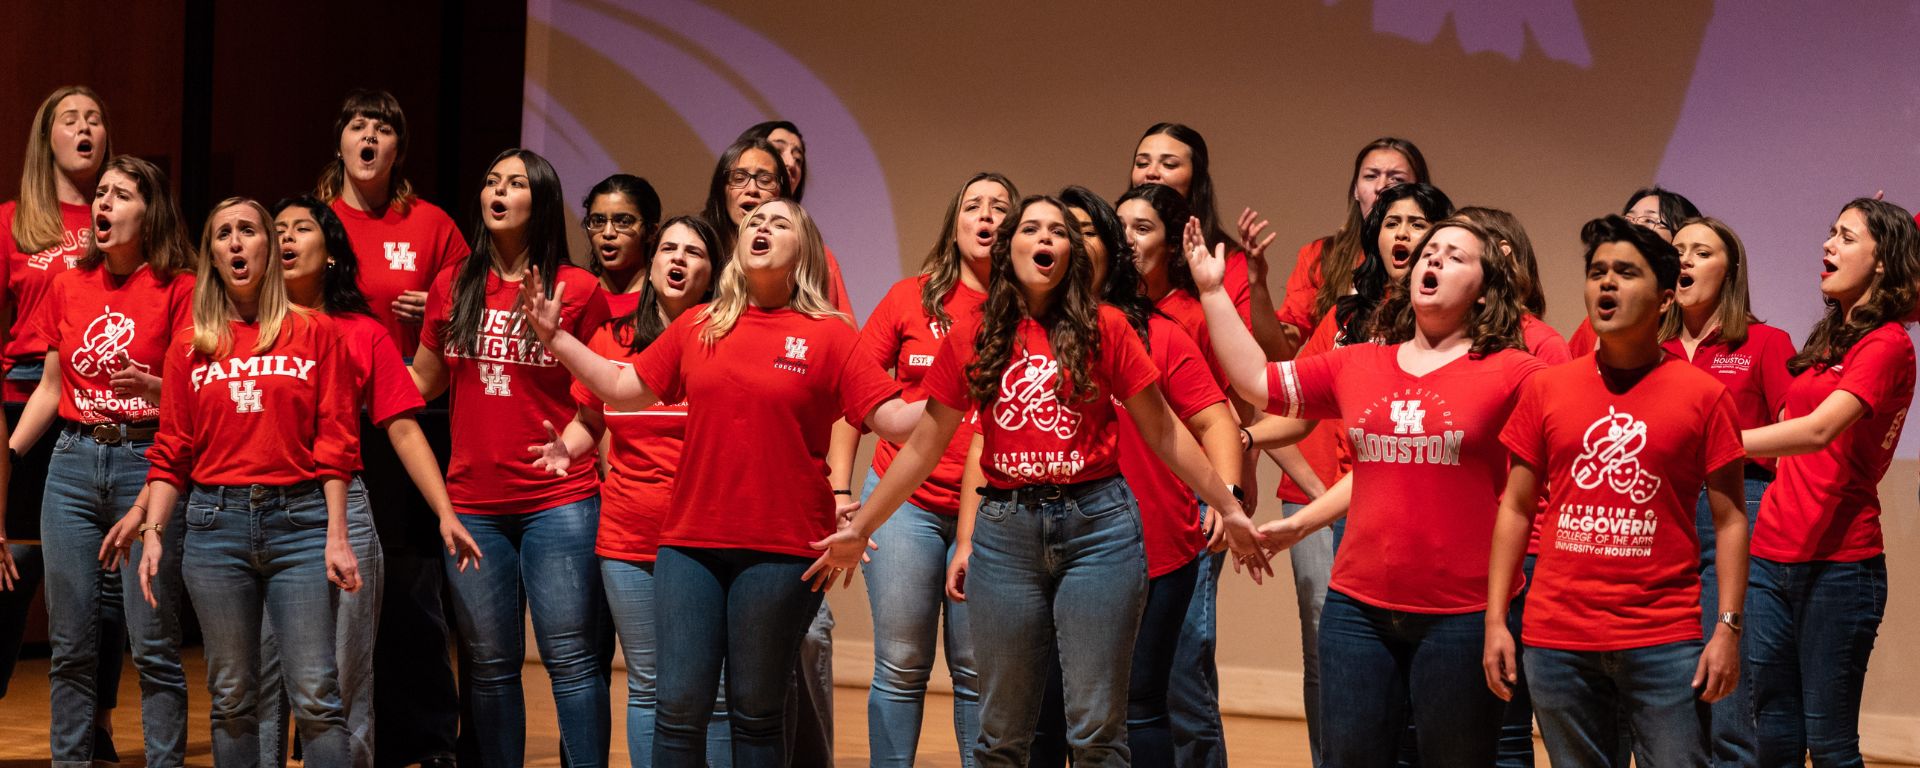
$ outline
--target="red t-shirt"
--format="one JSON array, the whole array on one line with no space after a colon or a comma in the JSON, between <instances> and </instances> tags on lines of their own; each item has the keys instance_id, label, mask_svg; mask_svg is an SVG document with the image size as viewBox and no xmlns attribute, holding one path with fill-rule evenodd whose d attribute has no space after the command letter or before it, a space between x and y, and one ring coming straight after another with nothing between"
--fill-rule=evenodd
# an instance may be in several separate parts
<instances>
[{"instance_id":1,"label":"red t-shirt","mask_svg":"<svg viewBox=\"0 0 1920 768\"><path fill-rule=\"evenodd\" d=\"M619 318L632 314L638 306L642 292L638 290L626 293L611 293L603 290L603 294L607 303L610 318Z\"/></svg>"},{"instance_id":2,"label":"red t-shirt","mask_svg":"<svg viewBox=\"0 0 1920 768\"><path fill-rule=\"evenodd\" d=\"M1519 350L1506 350L1478 359L1466 355L1419 378L1402 371L1396 359L1400 345L1356 344L1302 360L1270 364L1268 412L1300 419L1342 418L1355 456L1353 492L1345 537L1337 554L1329 586L1367 604L1387 609L1432 614L1459 614L1485 609L1486 579L1493 526L1508 467L1508 453L1498 436L1523 382L1545 365Z\"/></svg>"},{"instance_id":3,"label":"red t-shirt","mask_svg":"<svg viewBox=\"0 0 1920 768\"><path fill-rule=\"evenodd\" d=\"M520 306L520 281L503 281L489 270L486 280L486 309L473 350L457 353L447 347L455 281L460 269L445 269L436 277L430 291L420 345L443 358L450 384L452 455L447 475L447 487L456 512L468 514L515 514L544 510L589 498L598 491L598 479L593 460L575 461L564 479L534 468L525 447L547 442L542 419L559 427L569 422L578 408L569 391L573 378L528 330ZM587 337L607 320L606 305L595 278L585 270L562 264L556 281L564 287L560 327L578 338Z\"/></svg>"},{"instance_id":4,"label":"red t-shirt","mask_svg":"<svg viewBox=\"0 0 1920 768\"><path fill-rule=\"evenodd\" d=\"M49 344L30 327L55 275L73 267L79 258L84 255L92 239L90 206L60 203L63 232L61 243L34 254L21 253L14 237L14 223L17 201L9 201L0 205L0 248L5 250L6 290L6 306L13 311L4 345L4 369L9 370L23 362L35 362L43 358ZM11 402L23 402L31 393L37 382L23 382L6 386L6 399Z\"/></svg>"},{"instance_id":5,"label":"red t-shirt","mask_svg":"<svg viewBox=\"0 0 1920 768\"><path fill-rule=\"evenodd\" d=\"M147 477L185 490L191 484L211 486L243 486L253 484L282 487L319 479L348 479L359 455L355 399L341 337L330 319L318 312L290 312L282 322L279 341L265 354L253 353L259 332L257 324L234 322L229 353L212 357L194 351L191 326L175 335L165 359L159 430L147 454L151 466Z\"/></svg>"},{"instance_id":6,"label":"red t-shirt","mask_svg":"<svg viewBox=\"0 0 1920 768\"><path fill-rule=\"evenodd\" d=\"M359 284L377 318L382 321L402 355L410 357L418 348L421 332L420 323L398 320L390 306L405 291L427 291L441 270L464 259L471 251L454 222L441 208L416 197L403 215L397 206L389 204L379 218L349 206L343 198L336 198L330 206L341 220L359 262Z\"/></svg>"},{"instance_id":7,"label":"red t-shirt","mask_svg":"<svg viewBox=\"0 0 1920 768\"><path fill-rule=\"evenodd\" d=\"M892 369L909 402L925 398L920 385L940 349L947 332L921 305L921 292L927 278L921 275L897 282L877 306L859 334L859 348L883 369ZM957 430L932 473L914 492L909 501L915 506L941 515L956 516L970 436ZM941 302L954 327L977 327L980 311L987 296L958 283ZM883 478L901 448L898 444L882 439L876 443L873 458L874 471Z\"/></svg>"},{"instance_id":8,"label":"red t-shirt","mask_svg":"<svg viewBox=\"0 0 1920 768\"><path fill-rule=\"evenodd\" d=\"M1715 330L1697 345L1690 363L1711 375L1726 387L1733 398L1740 429L1752 429L1775 423L1793 378L1787 365L1796 352L1790 337L1782 330L1761 323L1749 323L1747 339L1737 348L1730 348ZM1689 360L1683 343L1677 337L1664 343L1663 348L1671 355L1683 360ZM1778 460L1768 457L1751 457L1750 461L1772 471Z\"/></svg>"},{"instance_id":9,"label":"red t-shirt","mask_svg":"<svg viewBox=\"0 0 1920 768\"><path fill-rule=\"evenodd\" d=\"M1125 407L1115 424L1119 467L1140 508L1149 578L1161 576L1188 564L1206 545L1199 504L1194 494L1148 446ZM1186 331L1169 319L1157 315L1149 318L1150 356L1161 373L1158 383L1175 416L1183 422L1226 398Z\"/></svg>"},{"instance_id":10,"label":"red t-shirt","mask_svg":"<svg viewBox=\"0 0 1920 768\"><path fill-rule=\"evenodd\" d=\"M163 284L145 264L125 278L114 278L103 265L88 269L65 270L54 276L36 315L26 324L27 332L41 340L42 347L62 350L59 416L64 419L85 424L149 422L159 418L160 407L137 394L117 395L109 381L122 366L117 360L124 352L135 368L152 375L162 371L171 339L182 329L191 330L194 275L181 273Z\"/></svg>"},{"instance_id":11,"label":"red t-shirt","mask_svg":"<svg viewBox=\"0 0 1920 768\"><path fill-rule=\"evenodd\" d=\"M1119 471L1114 431L1115 401L1130 398L1158 380L1159 373L1123 313L1105 304L1099 308L1100 354L1089 362L1088 378L1096 391L1064 398L1060 391L1069 381L1060 369L1043 326L1030 318L1022 318L1015 330L1018 342L1001 377L998 393L980 414L984 448L981 463L987 482L995 488L1015 488L1028 485L1078 483L1110 477ZM921 385L930 397L958 411L973 408L965 369L976 360L976 328L956 326L948 336Z\"/></svg>"},{"instance_id":12,"label":"red t-shirt","mask_svg":"<svg viewBox=\"0 0 1920 768\"><path fill-rule=\"evenodd\" d=\"M633 364L640 380L664 402L687 402L688 414L684 452L659 540L659 546L752 550L811 559L820 554L808 545L835 531L835 505L825 463L833 424L842 418L859 427L878 406L901 392L898 385L867 356L857 353L857 331L839 316L812 317L790 309L745 309L730 332L709 347L700 338L702 307L685 311Z\"/></svg>"},{"instance_id":13,"label":"red t-shirt","mask_svg":"<svg viewBox=\"0 0 1920 768\"><path fill-rule=\"evenodd\" d=\"M1174 321L1178 328L1193 341L1217 386L1224 390L1227 386L1224 369L1219 365L1213 350L1203 307L1197 298L1180 290L1176 289L1170 291L1155 303L1155 308Z\"/></svg>"},{"instance_id":14,"label":"red t-shirt","mask_svg":"<svg viewBox=\"0 0 1920 768\"><path fill-rule=\"evenodd\" d=\"M1329 238L1320 238L1303 245L1297 252L1294 266L1288 278L1282 303L1276 312L1279 322L1295 327L1303 338L1311 336L1316 326L1314 317L1315 299L1322 280L1320 267L1323 250Z\"/></svg>"},{"instance_id":15,"label":"red t-shirt","mask_svg":"<svg viewBox=\"0 0 1920 768\"><path fill-rule=\"evenodd\" d=\"M1542 540L1524 619L1525 645L1576 651L1613 651L1702 638L1699 573L1700 543L1695 523L1698 493L1710 473L1744 458L1733 400L1723 385L1676 357L1669 356L1629 390L1615 394L1603 381L1591 356L1541 372L1525 385L1500 437L1515 459L1533 465L1550 488L1549 507L1538 523Z\"/></svg>"},{"instance_id":16,"label":"red t-shirt","mask_svg":"<svg viewBox=\"0 0 1920 768\"><path fill-rule=\"evenodd\" d=\"M1573 358L1569 346L1553 327L1529 312L1523 316L1521 325L1524 343L1528 352L1550 366L1568 362Z\"/></svg>"},{"instance_id":17,"label":"red t-shirt","mask_svg":"<svg viewBox=\"0 0 1920 768\"><path fill-rule=\"evenodd\" d=\"M351 390L372 423L383 427L389 420L408 415L423 408L425 403L384 324L374 317L356 312L343 312L330 315L340 335L349 370ZM364 468L360 453L356 453L352 469L357 473ZM357 436L359 423L356 419L355 426Z\"/></svg>"},{"instance_id":18,"label":"red t-shirt","mask_svg":"<svg viewBox=\"0 0 1920 768\"><path fill-rule=\"evenodd\" d=\"M1344 449L1343 430L1339 419L1328 419L1294 446L1326 488L1330 488L1351 470L1351 454ZM1327 315L1318 323L1311 326L1311 334L1298 351L1294 360L1303 360L1334 350L1339 330L1335 317L1335 310L1330 309ZM1307 504L1312 499L1291 478L1283 474L1275 496L1285 503Z\"/></svg>"},{"instance_id":19,"label":"red t-shirt","mask_svg":"<svg viewBox=\"0 0 1920 768\"><path fill-rule=\"evenodd\" d=\"M1583 357L1592 355L1597 348L1598 344L1597 336L1592 328L1590 317L1584 317L1575 332L1568 338L1568 345L1570 354L1575 357Z\"/></svg>"},{"instance_id":20,"label":"red t-shirt","mask_svg":"<svg viewBox=\"0 0 1920 768\"><path fill-rule=\"evenodd\" d=\"M847 315L849 322L857 323L849 295L837 259L831 250L823 245L823 249L828 273L828 299L837 310Z\"/></svg>"},{"instance_id":21,"label":"red t-shirt","mask_svg":"<svg viewBox=\"0 0 1920 768\"><path fill-rule=\"evenodd\" d=\"M661 525L668 513L675 474L680 462L689 414L685 400L672 404L657 404L633 411L609 408L583 385L575 381L571 393L580 407L600 412L605 420L608 436L606 458L609 470L601 486L601 510L595 549L599 556L637 562L655 561ZM595 331L588 347L618 365L630 368L638 357L627 344L632 326L617 317Z\"/></svg>"},{"instance_id":22,"label":"red t-shirt","mask_svg":"<svg viewBox=\"0 0 1920 768\"><path fill-rule=\"evenodd\" d=\"M1845 391L1857 397L1867 409L1864 415L1826 447L1813 453L1779 459L1777 477L1763 498L1751 546L1752 555L1779 562L1860 561L1883 553L1878 486L1890 462L1915 391L1915 349L1903 325L1888 323L1866 334L1845 354L1839 365L1811 368L1796 376L1787 390L1781 420L1807 415L1835 391Z\"/></svg>"}]
</instances>

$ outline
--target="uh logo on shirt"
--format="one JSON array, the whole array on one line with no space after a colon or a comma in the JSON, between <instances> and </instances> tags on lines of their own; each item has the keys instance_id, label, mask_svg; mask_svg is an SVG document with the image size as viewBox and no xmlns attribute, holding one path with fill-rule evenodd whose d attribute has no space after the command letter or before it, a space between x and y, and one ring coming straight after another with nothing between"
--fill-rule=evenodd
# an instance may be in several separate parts
<instances>
[{"instance_id":1,"label":"uh logo on shirt","mask_svg":"<svg viewBox=\"0 0 1920 768\"><path fill-rule=\"evenodd\" d=\"M411 248L410 242L383 242L384 255L391 270L413 272L417 271L416 264L417 255Z\"/></svg>"},{"instance_id":2,"label":"uh logo on shirt","mask_svg":"<svg viewBox=\"0 0 1920 768\"><path fill-rule=\"evenodd\" d=\"M1354 427L1349 427L1349 438L1353 445L1356 460L1381 463L1459 465L1465 430L1443 429L1436 434L1428 434L1428 415L1438 416L1443 426L1452 426L1450 407L1435 393L1421 388L1394 393L1381 401L1388 405L1387 414L1393 426L1391 434L1374 434L1368 431L1368 423L1379 408L1378 403L1366 409Z\"/></svg>"},{"instance_id":3,"label":"uh logo on shirt","mask_svg":"<svg viewBox=\"0 0 1920 768\"><path fill-rule=\"evenodd\" d=\"M307 381L317 361L289 355L265 355L243 358L230 358L224 361L216 361L194 367L190 375L191 385L196 393L206 384L225 381L236 413L263 413L263 391L258 388L258 379L269 377L289 377Z\"/></svg>"},{"instance_id":4,"label":"uh logo on shirt","mask_svg":"<svg viewBox=\"0 0 1920 768\"><path fill-rule=\"evenodd\" d=\"M775 358L773 365L776 369L804 375L809 369L809 364L807 360L808 346L807 340L801 337L787 336L785 338L783 354Z\"/></svg>"}]
</instances>

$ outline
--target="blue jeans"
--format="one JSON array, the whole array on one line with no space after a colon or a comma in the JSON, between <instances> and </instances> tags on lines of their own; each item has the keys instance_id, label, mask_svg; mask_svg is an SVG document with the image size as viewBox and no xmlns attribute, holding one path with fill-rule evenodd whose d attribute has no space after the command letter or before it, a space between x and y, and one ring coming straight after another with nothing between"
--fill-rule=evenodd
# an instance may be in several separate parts
<instances>
[{"instance_id":1,"label":"blue jeans","mask_svg":"<svg viewBox=\"0 0 1920 768\"><path fill-rule=\"evenodd\" d=\"M357 476L348 485L346 512L349 538L363 585L355 592L338 592L335 604L335 655L340 696L344 707L353 767L370 768L374 765L374 684L373 651L384 588L383 553L364 484ZM260 681L261 765L282 767L286 761L288 735L286 709L287 699L281 674L277 641L270 615L263 621Z\"/></svg>"},{"instance_id":2,"label":"blue jeans","mask_svg":"<svg viewBox=\"0 0 1920 768\"><path fill-rule=\"evenodd\" d=\"M1535 761L1533 746L1533 707L1528 685L1522 629L1527 595L1531 588L1537 556L1530 554L1524 556L1522 563L1523 587L1509 605L1507 627L1515 646L1515 681L1510 687L1513 696L1503 705L1503 716L1496 762L1497 768L1533 768Z\"/></svg>"},{"instance_id":3,"label":"blue jeans","mask_svg":"<svg viewBox=\"0 0 1920 768\"><path fill-rule=\"evenodd\" d=\"M1530 647L1523 651L1533 686L1532 697L1549 760L1555 768L1626 767L1620 747L1623 730L1631 726L1635 754L1642 766L1693 766L1706 764L1704 721L1709 710L1691 684L1703 649L1702 641L1692 640L1626 650L1582 652Z\"/></svg>"},{"instance_id":4,"label":"blue jeans","mask_svg":"<svg viewBox=\"0 0 1920 768\"><path fill-rule=\"evenodd\" d=\"M1711 705L1708 739L1708 761L1710 765L1728 768L1740 768L1753 765L1756 759L1756 739L1751 692L1753 687L1751 666L1743 664L1736 692ZM1701 552L1701 598L1703 635L1710 640L1717 628L1719 611L1717 567L1715 558L1716 534L1706 494L1703 489L1697 504L1696 522ZM1751 533L1764 494L1771 481L1750 476L1744 482L1745 504L1749 533ZM1744 633L1739 637L1742 659L1746 657L1749 644Z\"/></svg>"},{"instance_id":5,"label":"blue jeans","mask_svg":"<svg viewBox=\"0 0 1920 768\"><path fill-rule=\"evenodd\" d=\"M661 547L655 566L658 697L652 764L661 768L700 768L707 765L709 723L723 667L732 738L732 763L743 768L784 768L787 761L785 718L789 692L802 640L817 615L822 596L801 579L811 559L746 550Z\"/></svg>"},{"instance_id":6,"label":"blue jeans","mask_svg":"<svg viewBox=\"0 0 1920 768\"><path fill-rule=\"evenodd\" d=\"M458 515L484 555L480 567L459 571L451 555L444 561L462 641L470 663L471 699L481 761L484 766L518 766L524 763L526 728L521 672L525 657L524 624L529 610L539 654L550 678L563 749L573 768L604 766L610 742L610 699L600 649L605 603L594 546L600 500L596 497L522 514Z\"/></svg>"},{"instance_id":7,"label":"blue jeans","mask_svg":"<svg viewBox=\"0 0 1920 768\"><path fill-rule=\"evenodd\" d=\"M1399 741L1409 716L1417 726L1419 762L1431 766L1480 766L1494 763L1504 704L1487 689L1480 659L1484 640L1484 611L1446 615L1413 613L1373 607L1330 588L1320 628L1322 755L1327 764L1348 768L1384 768L1395 764Z\"/></svg>"},{"instance_id":8,"label":"blue jeans","mask_svg":"<svg viewBox=\"0 0 1920 768\"><path fill-rule=\"evenodd\" d=\"M343 707L339 696L334 651L334 588L326 575L325 558L328 514L324 495L318 484L306 483L291 487L247 486L219 487L195 486L188 501L182 571L204 631L215 763L223 765L252 765L261 758L259 683L262 629L267 620L281 627L299 627L278 637L281 668L309 766L331 768L348 766L351 761Z\"/></svg>"},{"instance_id":9,"label":"blue jeans","mask_svg":"<svg viewBox=\"0 0 1920 768\"><path fill-rule=\"evenodd\" d=\"M53 766L86 766L97 753L93 743L98 670L101 655L117 656L120 637L104 637L100 628L123 616L142 690L142 723L148 764L159 766L182 765L186 743L186 682L180 659L182 595L181 556L185 525L180 525L183 507L175 507L163 532L163 559L152 585L159 609L147 605L137 576L144 540L136 539L128 563L115 574L102 569L97 557L105 533L129 511L142 488L149 465L144 454L150 440L107 445L65 429L55 439L40 517L52 659L50 671L50 741ZM103 654L101 643L111 644L112 650Z\"/></svg>"},{"instance_id":10,"label":"blue jeans","mask_svg":"<svg viewBox=\"0 0 1920 768\"><path fill-rule=\"evenodd\" d=\"M956 545L957 519L905 504L871 538L880 547L862 567L873 619L875 664L868 703L870 760L873 766L912 766L918 747L925 695L933 667L942 614L946 616L945 646L948 672L953 682L953 719L962 767L972 768L972 748L979 734L979 697L967 604L945 598L945 574ZM870 494L880 478L870 471L862 498Z\"/></svg>"},{"instance_id":11,"label":"blue jeans","mask_svg":"<svg viewBox=\"0 0 1920 768\"><path fill-rule=\"evenodd\" d=\"M630 760L634 766L651 766L657 706L657 625L655 619L656 588L653 563L602 558L601 574L626 667L628 699L626 723ZM729 758L731 738L722 686L708 730L709 757ZM710 760L710 766L729 764Z\"/></svg>"},{"instance_id":12,"label":"blue jeans","mask_svg":"<svg viewBox=\"0 0 1920 768\"><path fill-rule=\"evenodd\" d=\"M1117 477L1079 488L1078 497L1058 495L1037 487L1024 488L1014 500L984 499L977 514L968 582L970 611L994 620L972 624L982 695L981 732L974 756L979 767L1025 767L1049 667L1057 658L1062 667L1068 740L1079 768L1129 764L1126 719L1131 658L1146 592L1146 565L1138 507L1124 481Z\"/></svg>"},{"instance_id":13,"label":"blue jeans","mask_svg":"<svg viewBox=\"0 0 1920 768\"><path fill-rule=\"evenodd\" d=\"M1324 766L1319 745L1320 720L1319 716L1320 682L1318 647L1318 634L1320 618L1324 608L1334 554L1334 532L1328 528L1307 536L1288 550L1292 568L1296 600L1300 621L1303 670L1303 698L1313 763L1318 768ZM1290 517L1304 508L1304 504L1282 503L1282 517Z\"/></svg>"},{"instance_id":14,"label":"blue jeans","mask_svg":"<svg viewBox=\"0 0 1920 768\"><path fill-rule=\"evenodd\" d=\"M1744 664L1751 667L1752 705L1756 716L1757 766L1800 766L1807 759L1817 768L1863 765L1858 740L1860 702L1869 659L1886 606L1888 581L1884 554L1858 562L1783 563L1752 557Z\"/></svg>"},{"instance_id":15,"label":"blue jeans","mask_svg":"<svg viewBox=\"0 0 1920 768\"><path fill-rule=\"evenodd\" d=\"M1184 768L1226 768L1227 756L1219 704L1219 685L1215 654L1217 630L1216 604L1219 579L1224 562L1224 553L1216 553L1201 560L1192 597L1183 620L1168 692L1169 713L1174 735L1177 763Z\"/></svg>"}]
</instances>

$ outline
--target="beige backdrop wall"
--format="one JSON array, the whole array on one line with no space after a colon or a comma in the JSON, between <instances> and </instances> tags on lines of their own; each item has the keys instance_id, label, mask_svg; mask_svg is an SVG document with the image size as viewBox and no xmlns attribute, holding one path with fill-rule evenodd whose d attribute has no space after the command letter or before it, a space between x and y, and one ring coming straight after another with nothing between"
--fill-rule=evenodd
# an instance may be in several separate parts
<instances>
[{"instance_id":1,"label":"beige backdrop wall","mask_svg":"<svg viewBox=\"0 0 1920 768\"><path fill-rule=\"evenodd\" d=\"M1887 100L1810 106L1833 114L1773 114L1790 93L1858 87L1856 58L1877 56L1914 71L1910 47L1797 32L1835 28L1913 30L1916 16L1898 4L1862 3L1857 18L1837 19L1817 4L1781 3L1759 12L1738 4L1662 3L1289 0L1261 3L930 4L868 1L825 4L743 1L709 6L687 0L534 0L529 5L524 143L552 157L573 197L615 169L649 177L672 213L699 209L716 152L751 122L791 118L807 133L811 168L807 202L842 261L863 316L891 282L916 271L956 185L978 169L1004 170L1029 194L1077 183L1117 196L1138 134L1157 120L1188 122L1209 138L1223 215L1251 206L1271 218L1279 237L1271 280L1277 296L1297 246L1333 230L1343 213L1354 150L1376 135L1407 136L1425 150L1435 181L1459 203L1508 207L1524 219L1541 251L1552 322L1566 332L1579 321L1579 223L1619 208L1630 191L1659 179L1745 231L1757 265L1757 306L1799 339L1820 309L1813 268L1826 224L1848 196L1885 188L1892 199L1920 200L1920 154L1913 146L1912 73ZM1920 552L1914 461L1897 461L1884 486L1892 597L1866 694L1868 750L1920 762L1920 662L1904 651L1920 636L1920 582L1910 564ZM1298 716L1299 643L1292 587L1284 577L1262 588L1233 577L1221 589L1220 649L1225 705L1234 712ZM870 673L870 621L863 591L834 594L840 681L863 685ZM1757 151L1780 153L1779 162L1760 169L1727 158ZM1798 75L1774 78L1765 67L1786 67ZM1882 142L1888 152L1863 152L1862 142ZM1276 473L1266 466L1260 485L1271 490Z\"/></svg>"}]
</instances>

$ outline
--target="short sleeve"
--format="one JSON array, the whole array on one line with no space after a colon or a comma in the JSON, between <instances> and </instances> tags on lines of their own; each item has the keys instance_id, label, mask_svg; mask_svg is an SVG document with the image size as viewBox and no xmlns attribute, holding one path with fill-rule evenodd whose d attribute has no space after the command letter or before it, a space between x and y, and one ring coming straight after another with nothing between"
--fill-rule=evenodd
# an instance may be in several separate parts
<instances>
[{"instance_id":1,"label":"short sleeve","mask_svg":"<svg viewBox=\"0 0 1920 768\"><path fill-rule=\"evenodd\" d=\"M1501 443L1512 453L1514 458L1533 466L1544 473L1547 454L1541 386L1540 380L1536 378L1522 384L1517 401L1500 434Z\"/></svg>"},{"instance_id":2,"label":"short sleeve","mask_svg":"<svg viewBox=\"0 0 1920 768\"><path fill-rule=\"evenodd\" d=\"M583 270L567 270L561 280L568 292L580 291L585 294L579 302L568 300L564 302L572 307L569 332L577 338L590 338L595 331L604 325L611 316L605 293L601 289L597 280L592 279L590 274ZM563 317L562 323L569 322L568 318ZM563 306L563 313L570 308Z\"/></svg>"},{"instance_id":3,"label":"short sleeve","mask_svg":"<svg viewBox=\"0 0 1920 768\"><path fill-rule=\"evenodd\" d=\"M443 270L442 274L434 279L430 287L427 301L423 314L423 322L420 337L421 347L435 354L444 356L445 332L449 324L451 307L450 294L454 275L451 271Z\"/></svg>"},{"instance_id":4,"label":"short sleeve","mask_svg":"<svg viewBox=\"0 0 1920 768\"><path fill-rule=\"evenodd\" d=\"M372 339L369 354L366 405L370 419L377 425L385 424L389 420L423 408L425 404L404 363L390 334L380 325L369 323L377 332Z\"/></svg>"},{"instance_id":5,"label":"short sleeve","mask_svg":"<svg viewBox=\"0 0 1920 768\"><path fill-rule=\"evenodd\" d=\"M1225 394L1215 381L1196 344L1182 333L1174 332L1156 335L1154 354L1163 360L1161 381L1165 397L1177 418L1184 421L1213 405L1226 401Z\"/></svg>"},{"instance_id":6,"label":"short sleeve","mask_svg":"<svg viewBox=\"0 0 1920 768\"><path fill-rule=\"evenodd\" d=\"M1357 349L1371 349L1372 344L1361 347L1341 347L1322 354L1269 364L1267 372L1268 400L1265 411L1286 418L1307 419L1340 418L1336 387L1339 371Z\"/></svg>"},{"instance_id":7,"label":"short sleeve","mask_svg":"<svg viewBox=\"0 0 1920 768\"><path fill-rule=\"evenodd\" d=\"M59 316L66 306L64 286L69 281L61 280L57 275L31 318L26 319L26 327L24 335L37 337L43 340L52 348L59 348L63 346L58 331Z\"/></svg>"},{"instance_id":8,"label":"short sleeve","mask_svg":"<svg viewBox=\"0 0 1920 768\"><path fill-rule=\"evenodd\" d=\"M1915 377L1915 350L1903 327L1890 323L1867 334L1848 352L1843 361L1844 367L1837 389L1851 393L1861 400L1871 414L1878 414L1885 406L1902 402L1913 389Z\"/></svg>"},{"instance_id":9,"label":"short sleeve","mask_svg":"<svg viewBox=\"0 0 1920 768\"><path fill-rule=\"evenodd\" d=\"M1710 473L1744 459L1746 455L1738 422L1738 413L1732 394L1723 388L1709 405L1703 430L1702 457L1706 471Z\"/></svg>"},{"instance_id":10,"label":"short sleeve","mask_svg":"<svg viewBox=\"0 0 1920 768\"><path fill-rule=\"evenodd\" d=\"M895 288L879 303L861 328L857 342L857 351L884 370L897 364L902 337L897 306L905 298L900 295L910 283Z\"/></svg>"},{"instance_id":11,"label":"short sleeve","mask_svg":"<svg viewBox=\"0 0 1920 768\"><path fill-rule=\"evenodd\" d=\"M690 309L681 313L679 317L635 359L633 368L640 381L663 403L676 403L685 399L683 369L685 349L691 343L700 343L692 337L694 327L704 310Z\"/></svg>"},{"instance_id":12,"label":"short sleeve","mask_svg":"<svg viewBox=\"0 0 1920 768\"><path fill-rule=\"evenodd\" d=\"M1769 424L1778 419L1780 413L1785 406L1787 392L1794 378L1788 366L1795 353L1791 340L1785 332L1767 333L1761 338L1755 365L1760 381Z\"/></svg>"},{"instance_id":13,"label":"short sleeve","mask_svg":"<svg viewBox=\"0 0 1920 768\"><path fill-rule=\"evenodd\" d=\"M1571 361L1572 353L1568 344L1555 329L1541 320L1528 316L1528 324L1534 328L1528 351L1536 358L1548 366L1557 365Z\"/></svg>"},{"instance_id":14,"label":"short sleeve","mask_svg":"<svg viewBox=\"0 0 1920 768\"><path fill-rule=\"evenodd\" d=\"M864 431L867 418L881 403L899 396L901 387L885 371L859 350L853 338L844 347L847 351L842 357L837 384L837 394L843 414L847 422Z\"/></svg>"},{"instance_id":15,"label":"short sleeve","mask_svg":"<svg viewBox=\"0 0 1920 768\"><path fill-rule=\"evenodd\" d=\"M920 381L920 387L928 397L950 408L965 412L974 406L969 394L970 387L964 369L974 361L975 352L971 326L963 332L959 326L945 336L933 363Z\"/></svg>"},{"instance_id":16,"label":"short sleeve","mask_svg":"<svg viewBox=\"0 0 1920 768\"><path fill-rule=\"evenodd\" d=\"M1313 309L1319 282L1319 264L1326 239L1320 239L1307 244L1298 251L1293 269L1288 278L1281 306L1277 311L1277 318L1281 323L1299 328L1302 337L1310 334L1314 324Z\"/></svg>"},{"instance_id":17,"label":"short sleeve","mask_svg":"<svg viewBox=\"0 0 1920 768\"><path fill-rule=\"evenodd\" d=\"M305 318L308 327L301 331L311 336L319 358L313 377L316 402L316 428L313 450L316 476L323 478L351 479L360 458L359 437L359 416L348 359L340 333L323 315L314 314Z\"/></svg>"},{"instance_id":18,"label":"short sleeve","mask_svg":"<svg viewBox=\"0 0 1920 768\"><path fill-rule=\"evenodd\" d=\"M1103 306L1100 313L1102 338L1101 373L1107 383L1108 394L1120 400L1129 399L1155 383L1161 374L1130 324L1118 310Z\"/></svg>"}]
</instances>

